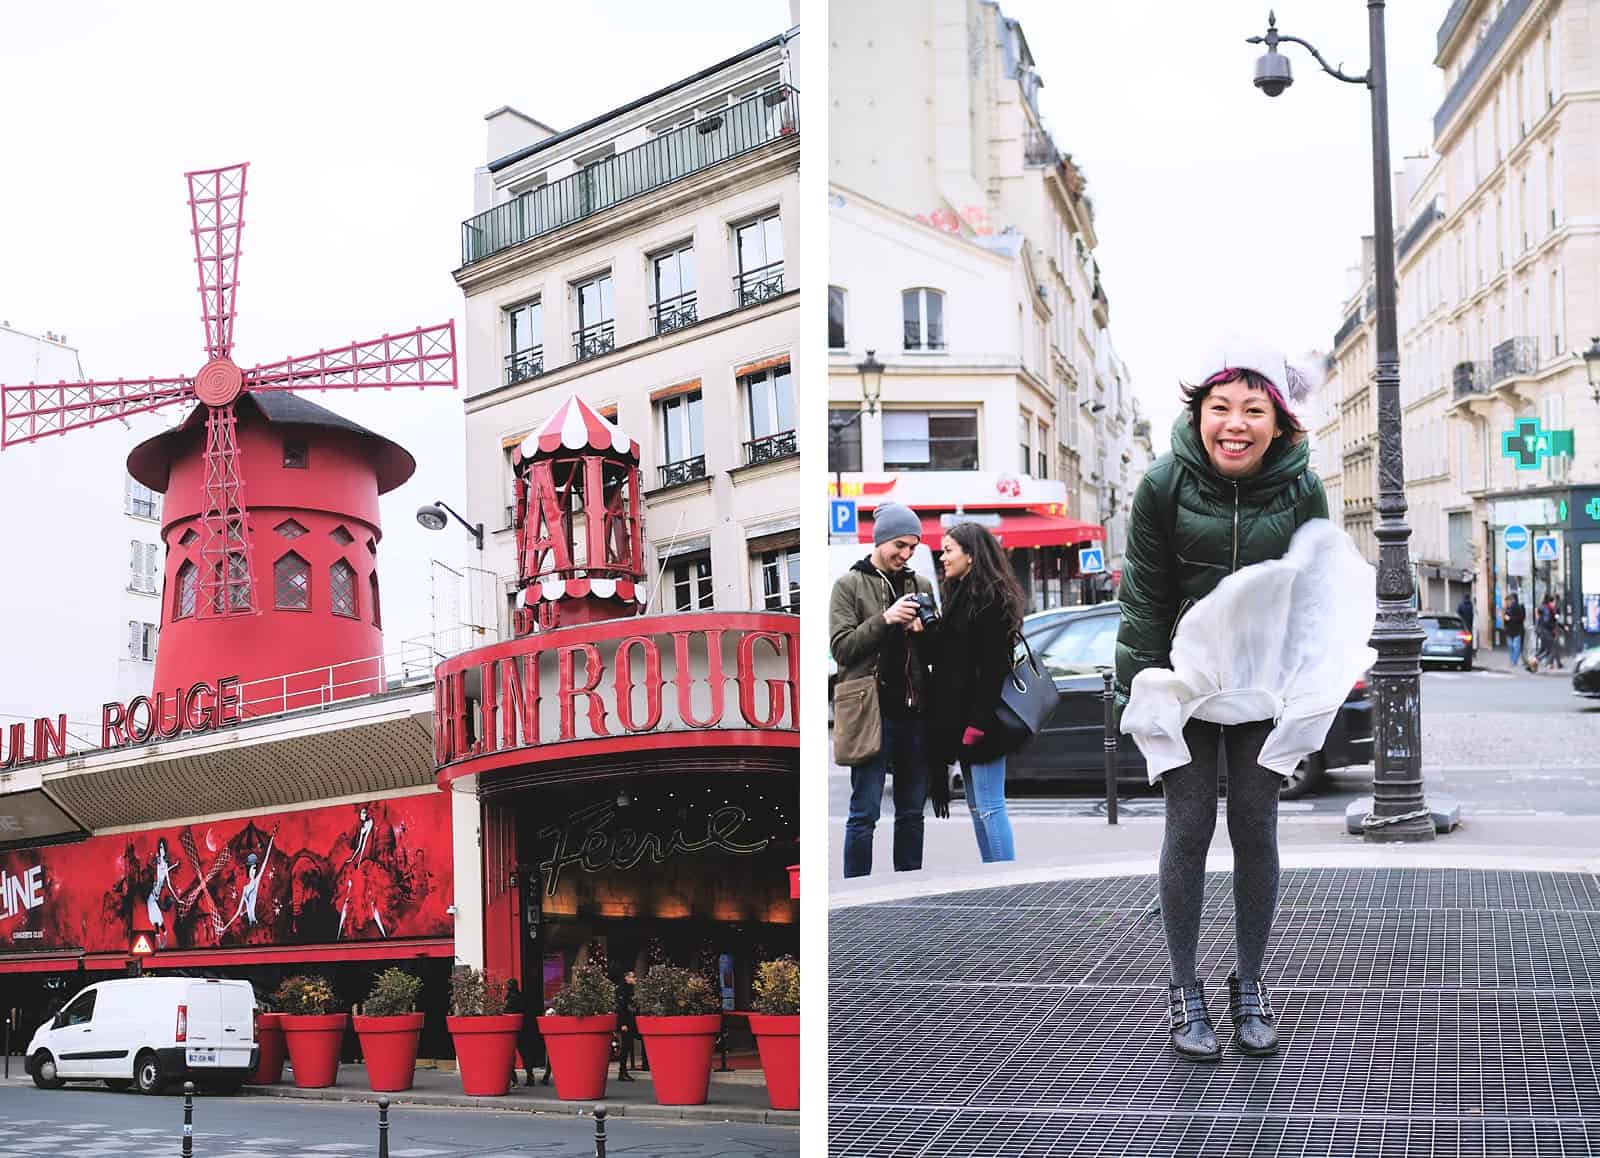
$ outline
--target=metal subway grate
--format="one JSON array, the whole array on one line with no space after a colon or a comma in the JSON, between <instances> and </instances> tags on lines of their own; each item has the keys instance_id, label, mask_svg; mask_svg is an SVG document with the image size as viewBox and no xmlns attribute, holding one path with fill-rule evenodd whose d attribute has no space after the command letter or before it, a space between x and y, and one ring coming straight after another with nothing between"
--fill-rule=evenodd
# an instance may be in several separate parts
<instances>
[{"instance_id":1,"label":"metal subway grate","mask_svg":"<svg viewBox=\"0 0 1600 1158\"><path fill-rule=\"evenodd\" d=\"M1392 869L1284 873L1280 912L1268 962L1284 1049L1273 1059L1245 1059L1232 1050L1223 980L1233 960L1231 883L1226 873L1208 877L1200 959L1225 1052L1220 1064L1196 1066L1173 1058L1165 1042L1165 939L1158 915L1140 917L1155 889L1152 877L1026 885L834 911L830 927L830 1153L841 1156L1268 1155L1300 1158L1600 1155L1600 884L1593 875Z\"/></svg>"}]
</instances>

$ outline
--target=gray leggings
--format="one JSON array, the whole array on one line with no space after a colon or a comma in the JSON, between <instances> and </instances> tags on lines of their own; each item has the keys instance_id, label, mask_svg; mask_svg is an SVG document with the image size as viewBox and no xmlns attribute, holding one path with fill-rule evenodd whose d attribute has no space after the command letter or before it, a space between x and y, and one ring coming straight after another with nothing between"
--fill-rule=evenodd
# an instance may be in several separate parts
<instances>
[{"instance_id":1,"label":"gray leggings","mask_svg":"<svg viewBox=\"0 0 1600 1158\"><path fill-rule=\"evenodd\" d=\"M1277 816L1281 777L1256 763L1262 744L1273 727L1272 720L1226 726L1192 719L1183 732L1192 757L1191 762L1162 776L1166 816L1159 874L1159 889L1173 984L1193 984L1196 980L1196 959L1204 892L1205 862L1216 824L1220 752L1225 755L1227 772L1227 823L1234 856L1233 884L1236 922L1237 972L1241 978L1259 978L1275 912L1279 875Z\"/></svg>"}]
</instances>

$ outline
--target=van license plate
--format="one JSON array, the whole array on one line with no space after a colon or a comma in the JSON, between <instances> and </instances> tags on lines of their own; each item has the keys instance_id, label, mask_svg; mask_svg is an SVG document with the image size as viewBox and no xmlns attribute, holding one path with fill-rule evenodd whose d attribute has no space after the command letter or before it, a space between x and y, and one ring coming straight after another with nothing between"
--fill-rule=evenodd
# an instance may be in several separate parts
<instances>
[{"instance_id":1,"label":"van license plate","mask_svg":"<svg viewBox=\"0 0 1600 1158\"><path fill-rule=\"evenodd\" d=\"M186 1061L189 1066L216 1066L218 1062L217 1050L213 1048L205 1048L203 1049L187 1049L186 1054Z\"/></svg>"}]
</instances>

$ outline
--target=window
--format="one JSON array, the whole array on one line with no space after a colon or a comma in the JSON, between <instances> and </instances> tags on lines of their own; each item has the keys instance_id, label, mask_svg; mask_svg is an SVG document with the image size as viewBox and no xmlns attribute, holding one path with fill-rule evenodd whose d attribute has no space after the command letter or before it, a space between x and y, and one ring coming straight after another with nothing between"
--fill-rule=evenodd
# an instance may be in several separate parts
<instances>
[{"instance_id":1,"label":"window","mask_svg":"<svg viewBox=\"0 0 1600 1158\"><path fill-rule=\"evenodd\" d=\"M913 411L905 410L887 410L883 416L884 448L884 470L979 470L977 411L973 410Z\"/></svg>"},{"instance_id":2,"label":"window","mask_svg":"<svg viewBox=\"0 0 1600 1158\"><path fill-rule=\"evenodd\" d=\"M842 408L829 408L829 458L828 469L834 472L851 471L858 472L862 470L862 438L860 417L856 410Z\"/></svg>"},{"instance_id":3,"label":"window","mask_svg":"<svg viewBox=\"0 0 1600 1158\"><path fill-rule=\"evenodd\" d=\"M615 348L613 278L607 273L573 287L580 327L573 333L574 359L579 361L601 355Z\"/></svg>"},{"instance_id":4,"label":"window","mask_svg":"<svg viewBox=\"0 0 1600 1158\"><path fill-rule=\"evenodd\" d=\"M697 310L694 253L692 245L687 245L651 259L651 280L653 301L651 305L653 333L664 334L695 323L697 319Z\"/></svg>"},{"instance_id":5,"label":"window","mask_svg":"<svg viewBox=\"0 0 1600 1158\"><path fill-rule=\"evenodd\" d=\"M919 288L902 291L904 334L904 349L908 351L943 351L946 347L943 320L943 292L934 289Z\"/></svg>"},{"instance_id":6,"label":"window","mask_svg":"<svg viewBox=\"0 0 1600 1158\"><path fill-rule=\"evenodd\" d=\"M1038 426L1037 457L1037 468L1036 477L1044 479L1049 477L1048 467L1050 446L1047 426L1042 420Z\"/></svg>"},{"instance_id":7,"label":"window","mask_svg":"<svg viewBox=\"0 0 1600 1158\"><path fill-rule=\"evenodd\" d=\"M154 594L157 590L157 577L159 569L157 544L135 540L130 542L130 569L129 588L134 591Z\"/></svg>"},{"instance_id":8,"label":"window","mask_svg":"<svg viewBox=\"0 0 1600 1158\"><path fill-rule=\"evenodd\" d=\"M329 574L330 587L329 591L330 607L332 614L354 618L358 617L355 580L355 571L350 565L342 560L338 560L331 566Z\"/></svg>"},{"instance_id":9,"label":"window","mask_svg":"<svg viewBox=\"0 0 1600 1158\"><path fill-rule=\"evenodd\" d=\"M760 556L763 608L770 611L787 611L798 616L800 612L800 549L796 546L783 549L764 552Z\"/></svg>"},{"instance_id":10,"label":"window","mask_svg":"<svg viewBox=\"0 0 1600 1158\"><path fill-rule=\"evenodd\" d=\"M1032 446L1031 442L1032 420L1026 413L1019 414L1020 473L1026 475L1031 473L1032 459Z\"/></svg>"},{"instance_id":11,"label":"window","mask_svg":"<svg viewBox=\"0 0 1600 1158\"><path fill-rule=\"evenodd\" d=\"M847 348L845 333L845 289L835 286L830 286L828 300L828 349L833 350L843 350Z\"/></svg>"},{"instance_id":12,"label":"window","mask_svg":"<svg viewBox=\"0 0 1600 1158\"><path fill-rule=\"evenodd\" d=\"M290 552L277 561L274 567L275 608L279 609L310 610L309 589L309 563L296 553Z\"/></svg>"},{"instance_id":13,"label":"window","mask_svg":"<svg viewBox=\"0 0 1600 1158\"><path fill-rule=\"evenodd\" d=\"M705 464L703 442L703 403L700 389L662 400L658 405L663 444L663 464L660 469L662 487L675 486L705 477Z\"/></svg>"},{"instance_id":14,"label":"window","mask_svg":"<svg viewBox=\"0 0 1600 1158\"><path fill-rule=\"evenodd\" d=\"M745 396L749 418L750 441L746 443L746 462L750 465L792 456L797 454L792 377L788 362L743 376L741 380L742 392Z\"/></svg>"},{"instance_id":15,"label":"window","mask_svg":"<svg viewBox=\"0 0 1600 1158\"><path fill-rule=\"evenodd\" d=\"M783 243L780 215L774 212L766 216L739 226L734 230L738 269L734 282L735 308L743 308L779 296L784 292Z\"/></svg>"},{"instance_id":16,"label":"window","mask_svg":"<svg viewBox=\"0 0 1600 1158\"><path fill-rule=\"evenodd\" d=\"M275 532L285 539L292 540L308 533L306 528L295 520L291 518L283 521L274 528Z\"/></svg>"},{"instance_id":17,"label":"window","mask_svg":"<svg viewBox=\"0 0 1600 1158\"><path fill-rule=\"evenodd\" d=\"M159 519L161 512L161 499L158 494L137 481L130 475L125 477L125 510L127 514L137 517L149 519Z\"/></svg>"},{"instance_id":18,"label":"window","mask_svg":"<svg viewBox=\"0 0 1600 1158\"><path fill-rule=\"evenodd\" d=\"M330 537L341 547L349 546L355 540L351 534L342 524L334 528L330 533Z\"/></svg>"},{"instance_id":19,"label":"window","mask_svg":"<svg viewBox=\"0 0 1600 1158\"><path fill-rule=\"evenodd\" d=\"M290 469L303 470L308 469L308 446L305 440L286 440L283 445L283 451L282 464L284 469Z\"/></svg>"},{"instance_id":20,"label":"window","mask_svg":"<svg viewBox=\"0 0 1600 1158\"><path fill-rule=\"evenodd\" d=\"M98 991L92 990L81 995L69 1004L60 1014L61 1024L64 1027L87 1024L92 1021Z\"/></svg>"},{"instance_id":21,"label":"window","mask_svg":"<svg viewBox=\"0 0 1600 1158\"><path fill-rule=\"evenodd\" d=\"M137 661L153 662L156 654L158 634L156 625L146 622L128 621L129 658Z\"/></svg>"},{"instance_id":22,"label":"window","mask_svg":"<svg viewBox=\"0 0 1600 1158\"><path fill-rule=\"evenodd\" d=\"M198 594L198 570L194 563L186 560L177 570L172 619L189 617L195 614Z\"/></svg>"},{"instance_id":23,"label":"window","mask_svg":"<svg viewBox=\"0 0 1600 1158\"><path fill-rule=\"evenodd\" d=\"M187 529L179 541L179 546L188 547L199 540L199 535L192 529Z\"/></svg>"},{"instance_id":24,"label":"window","mask_svg":"<svg viewBox=\"0 0 1600 1158\"><path fill-rule=\"evenodd\" d=\"M223 563L213 564L211 588L211 603L214 613L223 614L225 598L228 610L233 611L249 610L251 602L250 591L250 574L243 554L231 551L226 558L226 580L223 576Z\"/></svg>"},{"instance_id":25,"label":"window","mask_svg":"<svg viewBox=\"0 0 1600 1158\"><path fill-rule=\"evenodd\" d=\"M508 353L504 357L504 383L509 384L538 376L544 372L542 300L536 299L511 307L505 311Z\"/></svg>"},{"instance_id":26,"label":"window","mask_svg":"<svg viewBox=\"0 0 1600 1158\"><path fill-rule=\"evenodd\" d=\"M702 554L673 560L668 570L675 610L680 612L712 609L714 591L709 554Z\"/></svg>"},{"instance_id":27,"label":"window","mask_svg":"<svg viewBox=\"0 0 1600 1158\"><path fill-rule=\"evenodd\" d=\"M381 628L381 621L378 577L375 570L369 574L369 594L372 613L372 622L375 627Z\"/></svg>"}]
</instances>

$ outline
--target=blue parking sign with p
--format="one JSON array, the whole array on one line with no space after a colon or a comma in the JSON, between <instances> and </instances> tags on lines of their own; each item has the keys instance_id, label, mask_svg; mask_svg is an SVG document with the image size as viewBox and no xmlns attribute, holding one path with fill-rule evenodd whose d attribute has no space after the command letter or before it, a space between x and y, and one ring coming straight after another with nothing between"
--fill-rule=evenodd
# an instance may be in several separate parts
<instances>
[{"instance_id":1,"label":"blue parking sign with p","mask_svg":"<svg viewBox=\"0 0 1600 1158\"><path fill-rule=\"evenodd\" d=\"M1098 548L1081 548L1078 553L1080 574L1103 573L1105 569L1103 551Z\"/></svg>"},{"instance_id":2,"label":"blue parking sign with p","mask_svg":"<svg viewBox=\"0 0 1600 1158\"><path fill-rule=\"evenodd\" d=\"M830 530L831 534L854 535L858 532L858 517L856 500L835 498L830 500Z\"/></svg>"}]
</instances>

